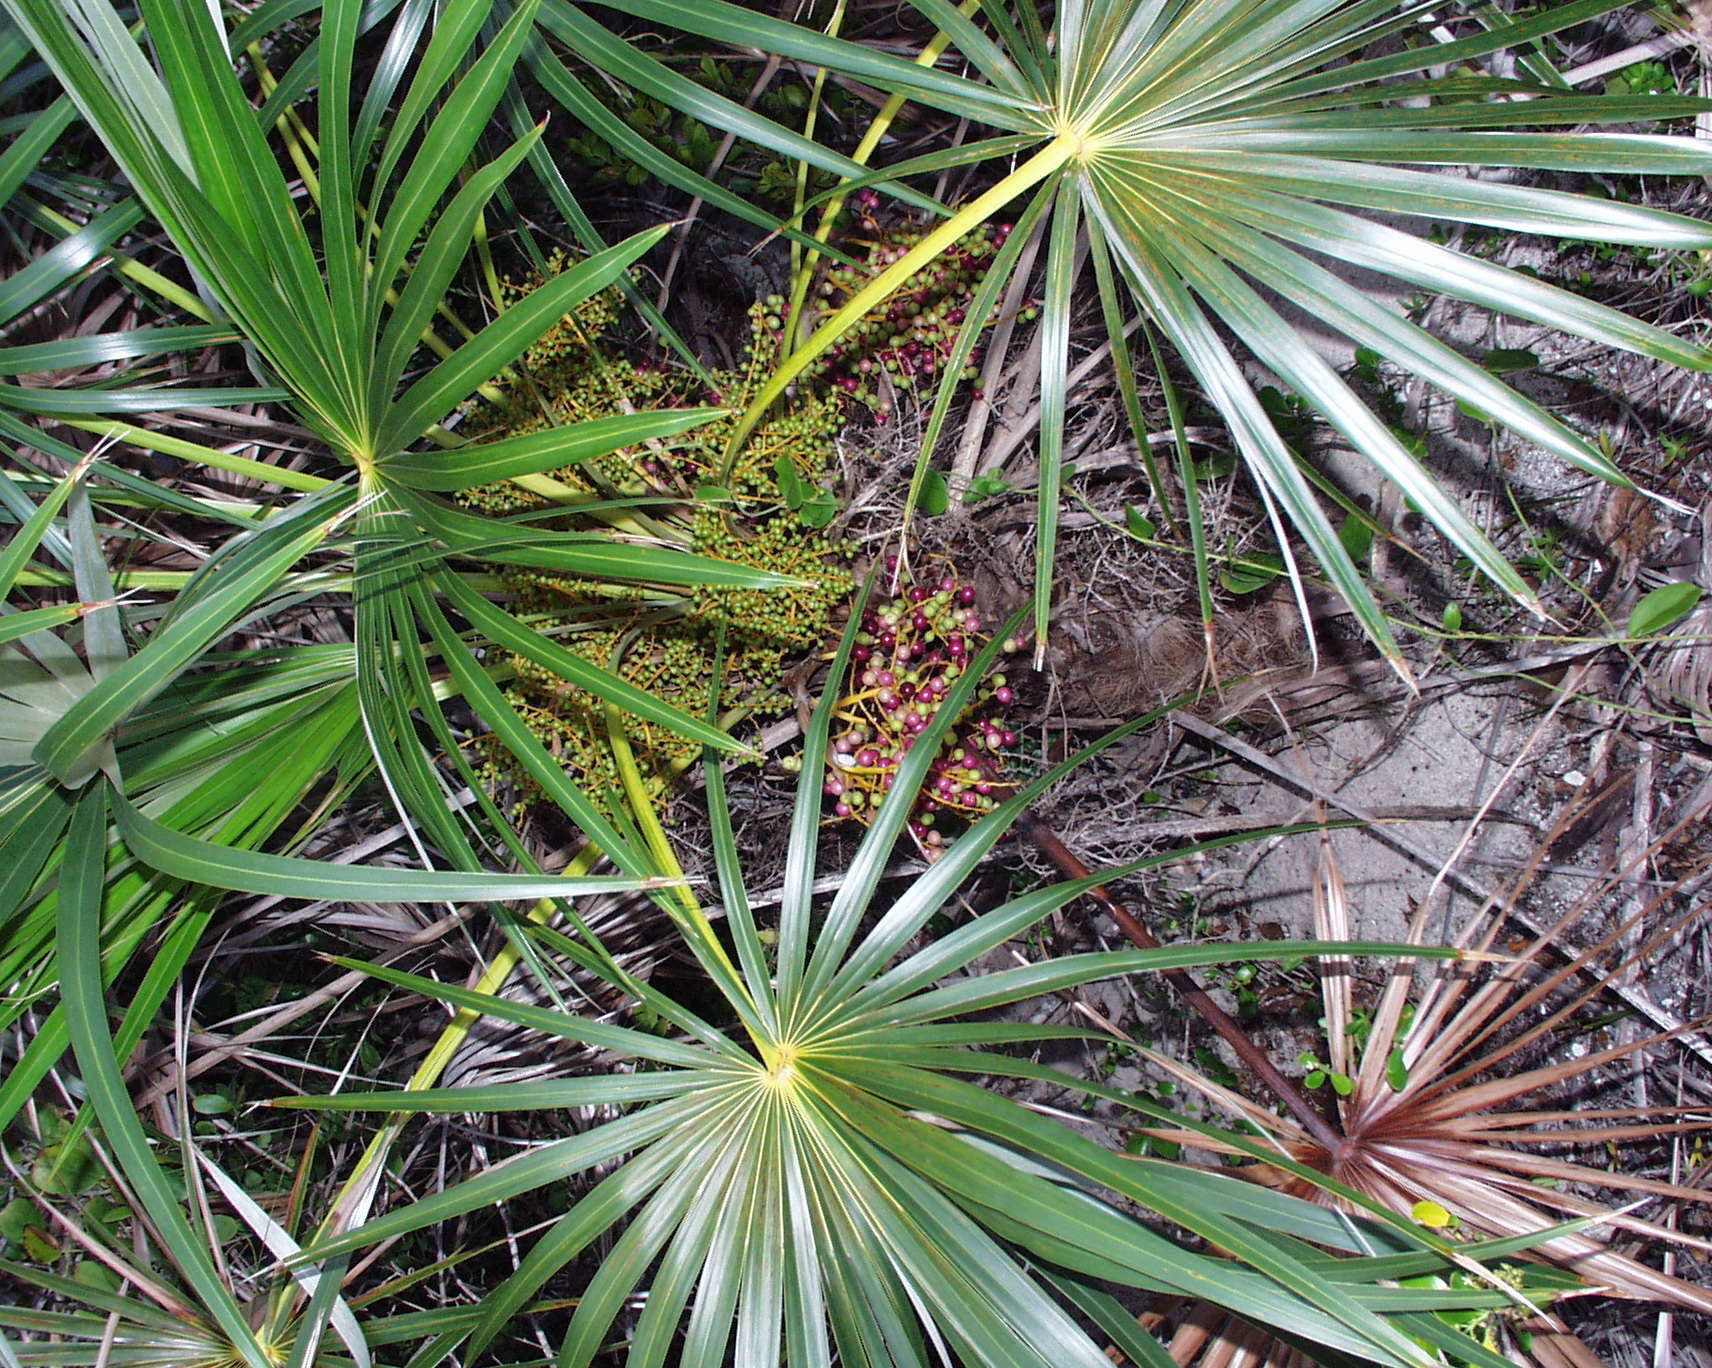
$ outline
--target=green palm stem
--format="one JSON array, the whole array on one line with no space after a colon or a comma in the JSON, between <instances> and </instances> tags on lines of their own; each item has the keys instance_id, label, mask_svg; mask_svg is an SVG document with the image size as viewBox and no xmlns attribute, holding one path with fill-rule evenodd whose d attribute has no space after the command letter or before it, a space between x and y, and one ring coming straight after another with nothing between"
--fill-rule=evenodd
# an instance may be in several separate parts
<instances>
[{"instance_id":1,"label":"green palm stem","mask_svg":"<svg viewBox=\"0 0 1712 1368\"><path fill-rule=\"evenodd\" d=\"M806 258L803 244L793 238L790 245L791 295L792 310L785 320L783 347L788 350L793 346L799 332L797 311L806 292L808 277L813 261L818 261L819 253L809 253ZM827 69L819 66L815 72L803 124L803 137L813 139L827 79ZM809 179L809 164L799 159L795 172L792 221L800 221L805 213ZM846 12L846 0L838 0L823 32L835 37L841 29ZM823 210L819 232L828 231L832 221ZM865 160L865 152L859 149L857 160ZM868 146L866 136L862 148Z\"/></svg>"},{"instance_id":2,"label":"green palm stem","mask_svg":"<svg viewBox=\"0 0 1712 1368\"><path fill-rule=\"evenodd\" d=\"M138 571L120 570L113 575L115 587L122 591L179 591L187 584L195 571ZM50 569L23 569L16 575L14 582L17 586L41 588L65 588L74 586L73 576L69 572ZM488 594L502 592L510 587L508 582L496 575L476 573L458 573L461 582L479 593ZM320 588L349 590L350 576L348 572L317 573L314 578ZM674 597L662 593L661 598Z\"/></svg>"},{"instance_id":3,"label":"green palm stem","mask_svg":"<svg viewBox=\"0 0 1712 1368\"><path fill-rule=\"evenodd\" d=\"M747 439L776 400L827 350L857 322L891 296L904 282L966 234L984 223L1012 200L1051 177L1059 176L1083 151L1083 139L1073 130L1067 130L1052 140L1001 181L930 232L909 251L859 291L783 361L740 416L729 439L722 469L727 475Z\"/></svg>"},{"instance_id":4,"label":"green palm stem","mask_svg":"<svg viewBox=\"0 0 1712 1368\"><path fill-rule=\"evenodd\" d=\"M206 303L190 291L140 263L125 253L109 249L106 256L112 268L120 275L170 303L185 313L206 323L216 323L216 319ZM86 226L75 222L47 206L35 206L32 217L36 217L64 236L69 236Z\"/></svg>"},{"instance_id":5,"label":"green palm stem","mask_svg":"<svg viewBox=\"0 0 1712 1368\"><path fill-rule=\"evenodd\" d=\"M114 585L121 590L144 590L153 591L180 590L191 579L194 571L121 571L114 574ZM43 588L73 588L74 580L70 572L50 569L23 569L17 575L13 583L20 587Z\"/></svg>"},{"instance_id":6,"label":"green palm stem","mask_svg":"<svg viewBox=\"0 0 1712 1368\"><path fill-rule=\"evenodd\" d=\"M314 493L337 481L327 478L233 455L211 447L116 419L78 418L67 415L55 415L58 423L113 441L121 441L136 447L263 483L304 493Z\"/></svg>"},{"instance_id":7,"label":"green palm stem","mask_svg":"<svg viewBox=\"0 0 1712 1368\"><path fill-rule=\"evenodd\" d=\"M623 712L609 703L604 710L609 741L631 811L639 824L648 847L663 874L681 881L686 877L662 827L655 802L648 793L625 729ZM752 1022L757 1007L749 987L718 937L704 911L685 882L681 882L661 900L680 933L709 966L710 972L738 995L739 1012L747 1026ZM615 670L631 638L625 639L615 647L607 668ZM769 1045L765 1037L751 1029L751 1038L765 1061Z\"/></svg>"},{"instance_id":8,"label":"green palm stem","mask_svg":"<svg viewBox=\"0 0 1712 1368\"><path fill-rule=\"evenodd\" d=\"M487 225L487 209L478 210L472 233L472 245L478 260L482 280L496 311L503 312L506 306L503 301L503 291L493 256L490 235Z\"/></svg>"}]
</instances>

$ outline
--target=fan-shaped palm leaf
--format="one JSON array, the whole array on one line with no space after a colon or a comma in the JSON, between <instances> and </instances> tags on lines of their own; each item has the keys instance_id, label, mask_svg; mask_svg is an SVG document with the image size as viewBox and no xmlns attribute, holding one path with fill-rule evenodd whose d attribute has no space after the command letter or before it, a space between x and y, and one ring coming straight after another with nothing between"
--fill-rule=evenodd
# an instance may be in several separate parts
<instances>
[{"instance_id":1,"label":"fan-shaped palm leaf","mask_svg":"<svg viewBox=\"0 0 1712 1368\"><path fill-rule=\"evenodd\" d=\"M1078 219L1088 223L1103 289L1117 278L1175 348L1224 418L1282 535L1288 522L1384 652L1398 660L1383 617L1298 464L1252 390L1234 341L1295 389L1496 584L1528 603L1530 588L1439 482L1297 333L1258 284L1579 468L1613 481L1624 481L1595 443L1361 292L1326 263L1343 263L1679 366L1709 368L1707 348L1544 282L1403 232L1353 210L1467 223L1511 231L1685 249L1712 246L1712 230L1691 217L1465 174L1464 167L1694 176L1712 170L1712 154L1696 139L1582 129L1695 115L1704 103L1672 96L1587 96L1533 79L1488 76L1480 61L1621 8L1612 0L1553 5L1513 21L1491 13L1449 43L1418 31L1444 22L1443 6L1351 0L1064 0L1048 33L1028 5L912 0L977 73L969 79L709 0L618 0L614 7L648 21L811 63L1009 133L1034 135L1037 147L807 338L749 410L749 424L849 327L957 238L1035 190L1052 204L1043 316L1036 636L1045 635L1062 453L1069 310ZM1114 297L1105 310L1120 368L1129 355ZM945 414L942 401L928 435L930 450ZM987 322L971 316L966 341Z\"/></svg>"},{"instance_id":2,"label":"fan-shaped palm leaf","mask_svg":"<svg viewBox=\"0 0 1712 1368\"><path fill-rule=\"evenodd\" d=\"M990 1048L1078 1037L1078 1030L982 1017L987 1010L1104 976L1206 962L1233 953L1231 946L1090 954L983 975L971 966L1087 889L1089 879L1026 894L911 952L919 933L1028 805L1075 760L1057 767L979 823L893 902L877 901L886 864L938 742L998 650L996 641L963 677L913 749L828 905L813 900L822 772L835 698L824 698L808 729L776 938L760 928L749 906L717 762L707 767L726 935L687 896L664 899L726 1017L712 1018L614 970L580 942L545 931L556 950L622 989L672 1029L665 1037L366 965L381 980L635 1062L635 1070L548 1082L288 1099L284 1105L394 1113L556 1109L607 1103L624 1111L589 1132L554 1142L305 1251L304 1259L327 1259L600 1167L607 1172L534 1245L511 1278L484 1300L469 1351L488 1346L566 1264L618 1229L576 1305L558 1361L589 1364L638 1288L650 1288L629 1340L632 1364L722 1364L733 1346L740 1363L927 1363L940 1345L964 1361L1023 1365L1108 1362L1068 1307L1107 1312L1099 1282L1196 1294L1322 1345L1386 1364L1422 1362L1420 1346L1380 1314L1401 1308L1360 1270L1312 1247L1352 1250L1353 1230L1313 1206L1217 1177L1112 1155L1074 1130L957 1077L1014 1074L1070 1080ZM1364 1248L1416 1253L1436 1267L1443 1256L1405 1223L1361 1223ZM1180 1243L1120 1210L1114 1193L1231 1253L1227 1260ZM861 614L854 615L833 672L847 660ZM1272 946L1236 948L1239 958L1275 954Z\"/></svg>"}]
</instances>

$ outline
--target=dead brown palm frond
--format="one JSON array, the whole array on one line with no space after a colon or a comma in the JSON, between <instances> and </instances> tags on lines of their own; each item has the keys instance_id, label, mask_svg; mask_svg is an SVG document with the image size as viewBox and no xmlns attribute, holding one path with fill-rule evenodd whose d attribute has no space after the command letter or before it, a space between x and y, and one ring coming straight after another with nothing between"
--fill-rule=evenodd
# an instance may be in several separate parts
<instances>
[{"instance_id":1,"label":"dead brown palm frond","mask_svg":"<svg viewBox=\"0 0 1712 1368\"><path fill-rule=\"evenodd\" d=\"M1497 1238L1545 1232L1567 1221L1591 1218L1596 1228L1552 1236L1529 1253L1573 1271L1590 1291L1712 1312L1712 1291L1651 1267L1612 1242L1611 1232L1709 1253L1712 1244L1630 1211L1655 1202L1712 1203L1706 1189L1577 1162L1570 1151L1712 1131L1712 1113L1705 1108L1644 1106L1573 1109L1562 1105L1572 1087L1625 1062L1639 1066L1676 1038L1704 1027L1706 1019L1565 1058L1561 1046L1542 1056L1614 982L1633 972L1706 913L1704 904L1682 894L1705 873L1698 868L1663 889L1586 950L1565 950L1569 929L1636 874L1632 865L1612 871L1547 927L1520 945L1499 946L1506 924L1502 905L1489 902L1464 929L1458 943L1481 950L1507 949L1513 958L1481 967L1453 965L1419 982L1406 968L1394 973L1375 1004L1360 1048L1347 1026L1355 1010L1350 979L1331 971L1321 979L1328 1030L1328 1073L1340 1076L1330 1116L1339 1141L1333 1148L1293 1120L1239 1099L1180 1068L1173 1074L1271 1136L1292 1159L1400 1212ZM1261 1363L1280 1368L1293 1350L1251 1353L1252 1332L1198 1309L1184 1325L1201 1324L1202 1337L1187 1336L1172 1350L1180 1362L1215 1368ZM1549 1316L1525 1339L1535 1364L1579 1368L1599 1360ZM1348 938L1351 925L1327 846L1315 933L1330 940ZM1339 1200L1295 1173L1253 1164L1251 1178L1329 1204ZM1641 855L1648 861L1699 818L1692 814ZM1416 910L1407 939L1424 940L1426 906ZM1169 1138L1210 1148L1206 1136L1180 1132ZM1665 920L1665 910L1679 898L1689 909ZM1579 808L1559 821L1567 829Z\"/></svg>"},{"instance_id":2,"label":"dead brown palm frond","mask_svg":"<svg viewBox=\"0 0 1712 1368\"><path fill-rule=\"evenodd\" d=\"M1619 1244L1662 1242L1708 1255L1712 1244L1648 1216L1647 1205L1712 1203L1706 1188L1582 1163L1574 1152L1640 1142L1712 1133L1712 1109L1683 1106L1573 1106L1573 1096L1622 1066L1641 1067L1710 1019L1585 1049L1583 1020L1602 995L1686 933L1707 907L1694 893L1707 874L1704 861L1641 901L1583 950L1569 949L1571 933L1585 935L1585 918L1633 888L1639 871L1691 836L1703 814L1694 812L1596 881L1547 925L1520 942L1509 939L1505 909L1526 889L1555 840L1604 795L1566 809L1507 898L1488 901L1463 928L1457 943L1485 957L1416 971L1401 965L1371 1005L1356 1002L1354 980L1328 960L1320 977L1327 1037L1323 1074L1333 1086L1322 1110L1291 1082L1285 1115L1209 1079L1194 1067L1142 1050L1149 1063L1264 1139L1281 1155L1399 1213L1477 1237L1542 1237L1525 1257L1557 1264L1580 1281L1557 1295L1601 1293L1712 1313L1712 1290L1651 1267ZM1213 1309L1180 1308L1172 1357L1198 1368L1289 1368L1297 1351ZM1541 1368L1585 1368L1599 1361L1556 1318L1524 1311L1491 1321L1488 1334ZM1315 902L1317 939L1351 940L1351 918L1329 842L1324 842ZM1252 1161L1237 1171L1260 1183L1331 1206L1343 1200L1296 1169ZM1235 1159L1254 1156L1251 1138L1224 1144L1201 1129L1157 1127L1147 1134ZM1417 906L1405 940L1426 944L1428 906Z\"/></svg>"},{"instance_id":3,"label":"dead brown palm frond","mask_svg":"<svg viewBox=\"0 0 1712 1368\"><path fill-rule=\"evenodd\" d=\"M1311 1368L1312 1361L1295 1349L1280 1345L1269 1333L1256 1327L1233 1323L1227 1315L1205 1303L1193 1308L1176 1330L1167 1346L1167 1352L1179 1363L1199 1363L1204 1368L1300 1368Z\"/></svg>"}]
</instances>

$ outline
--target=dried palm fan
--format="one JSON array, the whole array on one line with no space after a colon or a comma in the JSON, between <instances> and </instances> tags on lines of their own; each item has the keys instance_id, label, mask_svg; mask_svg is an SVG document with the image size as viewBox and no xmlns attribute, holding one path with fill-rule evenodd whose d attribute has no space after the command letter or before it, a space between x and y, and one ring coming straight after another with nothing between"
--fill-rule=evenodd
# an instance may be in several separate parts
<instances>
[{"instance_id":1,"label":"dried palm fan","mask_svg":"<svg viewBox=\"0 0 1712 1368\"><path fill-rule=\"evenodd\" d=\"M1672 628L1670 642L1658 649L1659 664L1651 680L1652 691L1665 707L1685 709L1695 732L1702 741L1712 745L1712 602L1704 602Z\"/></svg>"},{"instance_id":2,"label":"dried palm fan","mask_svg":"<svg viewBox=\"0 0 1712 1368\"><path fill-rule=\"evenodd\" d=\"M1221 722L1241 715L1271 688L1299 680L1307 654L1295 607L1281 596L1221 612L1215 617L1210 648L1198 617L1179 613L1141 618L1111 611L1091 616L1083 626L1081 642L1060 636L1048 653L1065 708L1074 715L1122 719L1155 708L1198 689L1206 690L1204 700L1191 710Z\"/></svg>"},{"instance_id":3,"label":"dried palm fan","mask_svg":"<svg viewBox=\"0 0 1712 1368\"><path fill-rule=\"evenodd\" d=\"M1373 1010L1360 1048L1348 1026L1355 1017L1351 978L1332 966L1322 977L1329 1073L1338 1080L1333 1111L1334 1149L1304 1127L1166 1057L1144 1052L1155 1065L1267 1137L1294 1160L1418 1220L1500 1238L1538 1233L1581 1217L1630 1237L1712 1253L1712 1243L1628 1213L1636 1205L1659 1201L1712 1205L1705 1188L1600 1169L1557 1157L1557 1151L1706 1134L1706 1109L1664 1106L1582 1109L1558 1100L1569 1085L1616 1066L1651 1066L1660 1047L1707 1024L1704 1020L1549 1063L1535 1064L1530 1053L1567 1029L1606 989L1678 938L1708 910L1694 895L1712 863L1703 860L1584 951L1566 949L1567 930L1620 893L1637 872L1633 863L1609 871L1549 925L1515 945L1502 942L1508 914L1556 837L1585 811L1571 804L1507 900L1489 902L1465 925L1458 944L1510 955L1499 967L1428 970L1424 985L1405 967L1394 973ZM1528 1253L1571 1270L1586 1285L1568 1296L1601 1293L1712 1313L1712 1290L1657 1270L1590 1230L1552 1237ZM1191 1307L1170 1347L1177 1362L1202 1368L1288 1368L1300 1359L1292 1348L1206 1307ZM1494 1318L1486 1329L1494 1345L1542 1368L1588 1368L1601 1362L1558 1318L1522 1307L1514 1318ZM1316 891L1316 936L1348 939L1351 919L1328 842ZM1253 1164L1237 1171L1257 1181L1334 1206L1339 1199L1283 1168ZM1690 836L1704 816L1705 802L1696 802L1685 817L1639 857L1650 864L1666 844ZM1199 1131L1156 1129L1158 1138L1217 1151L1222 1147ZM1636 931L1675 903L1683 909L1643 936ZM1412 920L1408 938L1424 942L1425 903ZM1584 1189L1619 1194L1619 1203L1605 1203L1579 1195Z\"/></svg>"}]
</instances>

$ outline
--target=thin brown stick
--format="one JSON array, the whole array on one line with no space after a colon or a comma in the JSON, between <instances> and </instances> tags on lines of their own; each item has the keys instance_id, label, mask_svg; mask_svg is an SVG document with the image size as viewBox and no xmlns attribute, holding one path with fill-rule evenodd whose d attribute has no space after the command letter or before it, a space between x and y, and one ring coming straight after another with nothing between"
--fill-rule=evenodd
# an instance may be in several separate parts
<instances>
[{"instance_id":1,"label":"thin brown stick","mask_svg":"<svg viewBox=\"0 0 1712 1368\"><path fill-rule=\"evenodd\" d=\"M1346 1140L1293 1082L1283 1075L1241 1026L1206 993L1186 970L1161 970L1166 981L1225 1041L1286 1107L1335 1163L1345 1148ZM1067 879L1087 878L1091 872L1032 810L1022 815L1017 827ZM1162 948L1160 941L1105 888L1096 885L1087 894L1111 916L1125 936L1141 950Z\"/></svg>"}]
</instances>

